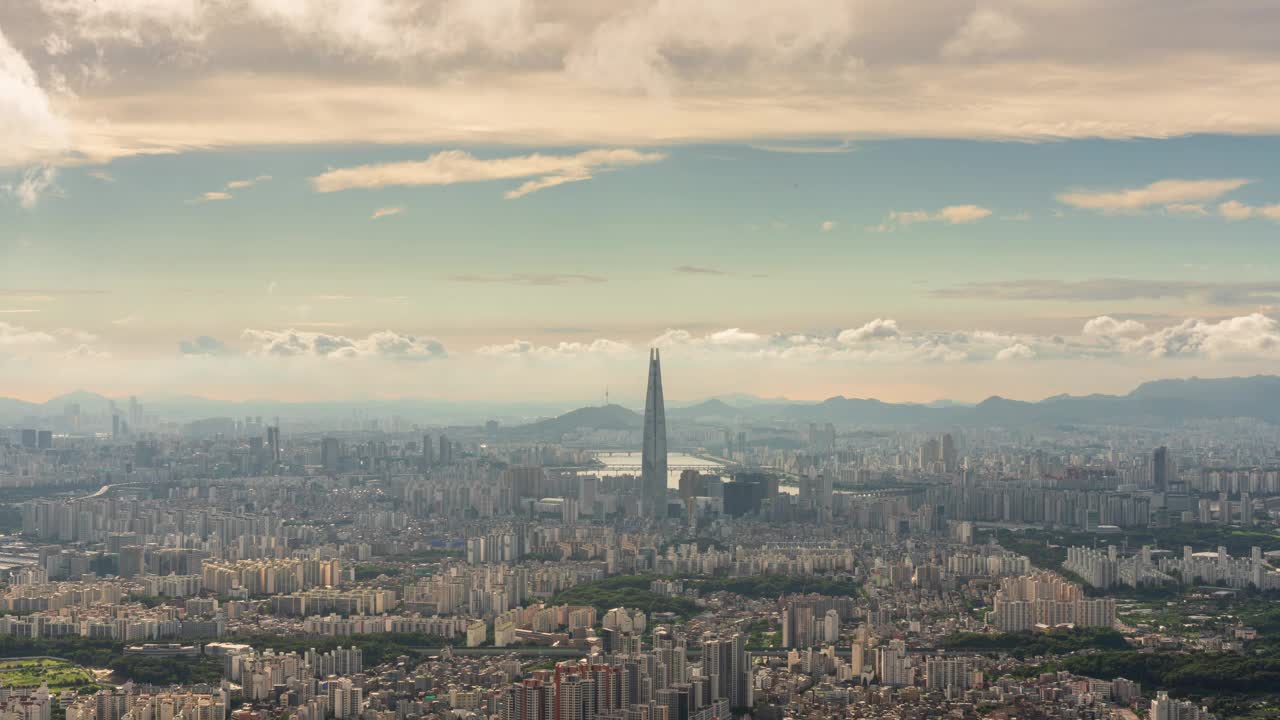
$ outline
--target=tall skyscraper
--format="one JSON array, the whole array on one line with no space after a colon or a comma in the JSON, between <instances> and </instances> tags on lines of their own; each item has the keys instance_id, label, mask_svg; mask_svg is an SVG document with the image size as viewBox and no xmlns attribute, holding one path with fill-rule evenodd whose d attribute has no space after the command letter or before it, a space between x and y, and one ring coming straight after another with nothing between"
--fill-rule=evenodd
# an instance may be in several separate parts
<instances>
[{"instance_id":1,"label":"tall skyscraper","mask_svg":"<svg viewBox=\"0 0 1280 720\"><path fill-rule=\"evenodd\" d=\"M130 396L129 401L129 416L128 421L130 426L136 430L142 427L143 423L143 406L137 400L136 396Z\"/></svg>"},{"instance_id":2,"label":"tall skyscraper","mask_svg":"<svg viewBox=\"0 0 1280 720\"><path fill-rule=\"evenodd\" d=\"M1165 492L1167 488L1168 478L1168 465L1167 448L1162 446L1155 449L1152 456L1152 473L1153 487L1156 492Z\"/></svg>"},{"instance_id":3,"label":"tall skyscraper","mask_svg":"<svg viewBox=\"0 0 1280 720\"><path fill-rule=\"evenodd\" d=\"M321 463L325 472L330 473L337 473L339 469L339 462L341 451L341 445L337 438L330 437L322 438L321 445Z\"/></svg>"},{"instance_id":4,"label":"tall skyscraper","mask_svg":"<svg viewBox=\"0 0 1280 720\"><path fill-rule=\"evenodd\" d=\"M944 465L944 471L948 473L956 472L958 465L958 454L955 442L953 436L949 433L944 433L941 439L941 447L942 461Z\"/></svg>"},{"instance_id":5,"label":"tall skyscraper","mask_svg":"<svg viewBox=\"0 0 1280 720\"><path fill-rule=\"evenodd\" d=\"M651 512L657 516L665 515L666 506L666 487L668 471L667 443L659 351L651 349L644 419L641 481L643 493L647 502L651 503Z\"/></svg>"},{"instance_id":6,"label":"tall skyscraper","mask_svg":"<svg viewBox=\"0 0 1280 720\"><path fill-rule=\"evenodd\" d=\"M271 463L274 470L281 460L280 430L278 426L267 426L267 447Z\"/></svg>"}]
</instances>

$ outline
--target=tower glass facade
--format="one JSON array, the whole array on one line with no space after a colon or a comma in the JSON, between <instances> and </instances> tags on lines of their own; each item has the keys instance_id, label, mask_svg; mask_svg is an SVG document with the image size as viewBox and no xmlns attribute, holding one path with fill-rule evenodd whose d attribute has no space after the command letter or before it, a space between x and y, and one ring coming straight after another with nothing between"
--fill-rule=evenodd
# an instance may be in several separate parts
<instances>
[{"instance_id":1,"label":"tower glass facade","mask_svg":"<svg viewBox=\"0 0 1280 720\"><path fill-rule=\"evenodd\" d=\"M651 349L644 418L641 483L646 501L650 504L655 515L665 514L668 465L666 427L659 350Z\"/></svg>"}]
</instances>

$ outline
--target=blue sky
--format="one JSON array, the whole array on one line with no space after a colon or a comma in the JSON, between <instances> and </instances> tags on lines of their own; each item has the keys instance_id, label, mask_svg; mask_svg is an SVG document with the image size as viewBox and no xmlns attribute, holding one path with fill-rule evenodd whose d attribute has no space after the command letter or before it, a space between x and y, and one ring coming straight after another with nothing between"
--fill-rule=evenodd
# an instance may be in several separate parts
<instances>
[{"instance_id":1,"label":"blue sky","mask_svg":"<svg viewBox=\"0 0 1280 720\"><path fill-rule=\"evenodd\" d=\"M630 378L649 344L667 346L668 364L686 373L668 384L691 397L737 391L815 399L838 393L908 400L1123 390L1150 377L1266 372L1279 355L1280 122L1264 39L1245 23L1280 25L1264 4L1216 15L1194 2L1077 5L1068 13L1050 0L951 5L918 27L900 26L890 4L817 3L832 28L791 18L783 5L763 4L755 15L720 6L692 9L639 1L600 6L515 1L495 20L464 1L343 0L337 4L366 25L332 25L303 5L258 0L136 3L115 0L0 10L0 123L15 139L0 157L0 366L0 394L37 399L82 386L107 392L289 398L379 396L586 398ZM1172 30L1166 46L1089 50L1096 31L1117 21L1158 20ZM245 37L236 12L255 14L295 39L287 53ZM729 24L714 38L684 27L691 13ZM432 24L447 17L471 34L456 46ZM600 55L623 23L636 45ZM888 48L858 18L903 39ZM531 23L524 40L505 34L510 23ZM1049 42L1055 22L1077 42Z\"/></svg>"}]
</instances>

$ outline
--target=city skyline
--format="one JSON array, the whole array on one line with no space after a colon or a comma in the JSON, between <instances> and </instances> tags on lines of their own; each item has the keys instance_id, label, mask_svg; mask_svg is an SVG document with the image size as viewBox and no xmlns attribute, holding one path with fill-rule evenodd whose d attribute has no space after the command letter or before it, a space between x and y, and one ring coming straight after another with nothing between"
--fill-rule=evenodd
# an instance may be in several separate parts
<instances>
[{"instance_id":1,"label":"city skyline","mask_svg":"<svg viewBox=\"0 0 1280 720\"><path fill-rule=\"evenodd\" d=\"M0 0L0 720L1255 720L1280 717L1280 42L1278 0Z\"/></svg>"}]
</instances>

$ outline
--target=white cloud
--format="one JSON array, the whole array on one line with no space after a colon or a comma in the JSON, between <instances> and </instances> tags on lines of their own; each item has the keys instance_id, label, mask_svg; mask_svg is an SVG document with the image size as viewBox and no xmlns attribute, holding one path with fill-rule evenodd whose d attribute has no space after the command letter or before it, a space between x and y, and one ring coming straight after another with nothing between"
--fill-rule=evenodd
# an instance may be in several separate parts
<instances>
[{"instance_id":1,"label":"white cloud","mask_svg":"<svg viewBox=\"0 0 1280 720\"><path fill-rule=\"evenodd\" d=\"M234 196L230 191L250 188L259 183L271 180L273 176L267 175L261 175L251 178L228 181L221 190L215 191L209 191L202 194L195 202L200 203L205 202L231 200Z\"/></svg>"},{"instance_id":2,"label":"white cloud","mask_svg":"<svg viewBox=\"0 0 1280 720\"><path fill-rule=\"evenodd\" d=\"M288 0L246 0L247 11L299 40L323 47L339 54L385 60L444 64L455 58L466 58L471 55L518 57L527 50L539 48L554 28L539 21L536 3L519 0L491 0L484 3L461 0L329 0L323 3Z\"/></svg>"},{"instance_id":3,"label":"white cloud","mask_svg":"<svg viewBox=\"0 0 1280 720\"><path fill-rule=\"evenodd\" d=\"M356 348L358 354L405 359L424 359L444 357L446 353L443 343L431 338L420 338L385 330L373 333L357 343Z\"/></svg>"},{"instance_id":4,"label":"white cloud","mask_svg":"<svg viewBox=\"0 0 1280 720\"><path fill-rule=\"evenodd\" d=\"M131 313L111 321L111 324L119 326L132 326L137 325L143 322L143 317L136 313Z\"/></svg>"},{"instance_id":5,"label":"white cloud","mask_svg":"<svg viewBox=\"0 0 1280 720\"><path fill-rule=\"evenodd\" d=\"M837 336L837 341L845 345L857 344L871 341L898 337L902 334L896 320L877 318L860 327L841 331Z\"/></svg>"},{"instance_id":6,"label":"white cloud","mask_svg":"<svg viewBox=\"0 0 1280 720\"><path fill-rule=\"evenodd\" d=\"M261 182L269 181L273 178L269 175L261 175L253 178L229 181L224 187L229 190L234 189L242 189L251 187Z\"/></svg>"},{"instance_id":7,"label":"white cloud","mask_svg":"<svg viewBox=\"0 0 1280 720\"><path fill-rule=\"evenodd\" d=\"M775 342L776 338L737 328L729 328L698 335L682 329L669 329L651 341L651 345L662 348L687 346L701 348L719 348L743 350L750 350L763 348Z\"/></svg>"},{"instance_id":8,"label":"white cloud","mask_svg":"<svg viewBox=\"0 0 1280 720\"><path fill-rule=\"evenodd\" d=\"M695 337L691 332L681 329L668 329L656 338L652 340L650 344L659 348L668 348L690 343L694 341Z\"/></svg>"},{"instance_id":9,"label":"white cloud","mask_svg":"<svg viewBox=\"0 0 1280 720\"><path fill-rule=\"evenodd\" d=\"M588 342L561 342L550 345L537 345L529 341L516 339L511 343L483 346L474 351L479 355L494 356L535 357L546 358L561 358L571 356L594 355L617 355L629 352L633 349L628 343L607 339L598 339Z\"/></svg>"},{"instance_id":10,"label":"white cloud","mask_svg":"<svg viewBox=\"0 0 1280 720\"><path fill-rule=\"evenodd\" d=\"M940 54L945 58L952 59L998 55L1012 50L1021 45L1026 35L1024 28L1007 15L987 7L979 7L969 17L965 23L943 47Z\"/></svg>"},{"instance_id":11,"label":"white cloud","mask_svg":"<svg viewBox=\"0 0 1280 720\"><path fill-rule=\"evenodd\" d=\"M56 111L49 95L41 86L35 73L25 57L9 42L0 25L0 139L0 167L19 166L41 161L60 154L68 143L68 130L64 118Z\"/></svg>"},{"instance_id":12,"label":"white cloud","mask_svg":"<svg viewBox=\"0 0 1280 720\"><path fill-rule=\"evenodd\" d=\"M137 45L166 36L175 36L190 42L203 38L208 12L218 5L222 4L221 0L37 0L46 13L78 38L99 42L118 40ZM54 43L66 52L67 38L63 37Z\"/></svg>"},{"instance_id":13,"label":"white cloud","mask_svg":"<svg viewBox=\"0 0 1280 720\"><path fill-rule=\"evenodd\" d=\"M533 178L505 195L511 200L556 185L590 179L595 172L657 162L665 158L663 153L621 149L599 149L568 155L535 154L485 159L460 150L443 151L430 156L425 160L369 165L331 170L311 179L314 189L319 192L332 192L353 189L376 189L391 186L430 186L529 178Z\"/></svg>"},{"instance_id":14,"label":"white cloud","mask_svg":"<svg viewBox=\"0 0 1280 720\"><path fill-rule=\"evenodd\" d=\"M801 139L816 147L851 135L967 138L1166 137L1195 133L1273 133L1280 129L1280 53L1271 40L1280 28L1280 13L1262 3L1184 3L1171 12L1166 1L985 0L981 3L926 0L907 9L899 0L628 1L605 3L522 0L30 0L0 3L0 20L25 55L0 44L0 85L17 92L0 92L0 137L17 138L0 149L0 165L26 166L59 156L91 161L136 154L251 145L369 143L560 145L639 145L735 139L779 144ZM49 87L76 87L75 102L52 102L36 78L47 78ZM1135 38L1133 27L1160 27L1163 33ZM70 116L70 127L59 120L55 105ZM62 155L69 136L75 156ZM28 56L45 64L33 71Z\"/></svg>"},{"instance_id":15,"label":"white cloud","mask_svg":"<svg viewBox=\"0 0 1280 720\"><path fill-rule=\"evenodd\" d=\"M836 228L837 223L831 220L824 220L820 225L820 230L823 232L829 232Z\"/></svg>"},{"instance_id":16,"label":"white cloud","mask_svg":"<svg viewBox=\"0 0 1280 720\"><path fill-rule=\"evenodd\" d=\"M652 341L651 345L680 351L682 357L716 357L811 363L862 364L960 362L977 363L1040 360L1092 361L1126 356L1142 358L1200 358L1208 360L1257 360L1280 359L1280 321L1260 313L1217 320L1188 319L1154 330L1140 322L1101 316L1087 321L1078 336L1052 336L985 330L951 331L903 331L894 320L877 319L862 326L824 335L785 333L763 334L736 329L700 334L673 328ZM733 343L715 342L715 338L726 333L737 336L745 333L752 341Z\"/></svg>"},{"instance_id":17,"label":"white cloud","mask_svg":"<svg viewBox=\"0 0 1280 720\"><path fill-rule=\"evenodd\" d=\"M991 360L1002 350L1022 341L1030 347L1041 340L987 331L905 333L893 319L876 319L859 327L842 330L830 335L781 332L767 335L735 328L698 335L683 329L669 329L651 342L653 346L678 349L682 352L715 356L729 354L762 359L808 362L887 363L894 362L949 362Z\"/></svg>"},{"instance_id":18,"label":"white cloud","mask_svg":"<svg viewBox=\"0 0 1280 720\"><path fill-rule=\"evenodd\" d=\"M590 174L574 173L548 176L526 181L516 188L503 194L505 199L516 199L538 191L569 183L584 181L592 178Z\"/></svg>"},{"instance_id":19,"label":"white cloud","mask_svg":"<svg viewBox=\"0 0 1280 720\"><path fill-rule=\"evenodd\" d=\"M13 196L20 206L26 209L33 209L45 195L56 191L57 169L49 164L37 167L31 168L24 172L16 184L8 184L1 188Z\"/></svg>"},{"instance_id":20,"label":"white cloud","mask_svg":"<svg viewBox=\"0 0 1280 720\"><path fill-rule=\"evenodd\" d=\"M385 358L409 360L421 360L446 357L445 347L438 341L431 338L422 338L387 330L375 332L363 338L354 338L332 334L292 329L278 331L251 329L245 329L243 338L253 344L253 354L285 357L300 356L331 358Z\"/></svg>"},{"instance_id":21,"label":"white cloud","mask_svg":"<svg viewBox=\"0 0 1280 720\"><path fill-rule=\"evenodd\" d=\"M482 355L507 356L520 356L533 354L539 347L530 341L517 339L509 343L483 346L479 347L476 352Z\"/></svg>"},{"instance_id":22,"label":"white cloud","mask_svg":"<svg viewBox=\"0 0 1280 720\"><path fill-rule=\"evenodd\" d=\"M757 344L764 339L761 335L737 328L731 328L708 334L707 341L714 345L729 346L748 346Z\"/></svg>"},{"instance_id":23,"label":"white cloud","mask_svg":"<svg viewBox=\"0 0 1280 720\"><path fill-rule=\"evenodd\" d=\"M936 211L919 210L905 211L891 211L881 224L869 229L880 232L887 232L899 227L904 227L914 224L932 222L944 222L950 224L970 224L986 218L993 213L990 209L980 206L970 204L946 206Z\"/></svg>"},{"instance_id":24,"label":"white cloud","mask_svg":"<svg viewBox=\"0 0 1280 720\"><path fill-rule=\"evenodd\" d=\"M714 342L714 338L724 333L748 333L738 328L699 335L683 329L667 330L650 344L681 351L682 356L731 356L805 363L850 363L857 364L967 362L975 363L1038 360L1064 360L1085 361L1123 356L1150 358L1198 357L1209 360L1238 359L1262 360L1280 358L1280 321L1257 313L1216 321L1189 319L1154 330L1139 322L1102 316L1089 320L1077 336L1057 336L1009 333L989 330L904 332L894 320L879 319L829 335L784 333L764 334L749 332L752 342L734 343Z\"/></svg>"},{"instance_id":25,"label":"white cloud","mask_svg":"<svg viewBox=\"0 0 1280 720\"><path fill-rule=\"evenodd\" d=\"M1000 362L1032 359L1036 356L1036 352L1026 344L1018 342L1005 348L996 353L994 359Z\"/></svg>"},{"instance_id":26,"label":"white cloud","mask_svg":"<svg viewBox=\"0 0 1280 720\"><path fill-rule=\"evenodd\" d=\"M55 336L78 343L85 344L91 344L98 341L99 337L93 333L79 329L69 328L57 328L52 331Z\"/></svg>"},{"instance_id":27,"label":"white cloud","mask_svg":"<svg viewBox=\"0 0 1280 720\"><path fill-rule=\"evenodd\" d=\"M1163 205L1166 209L1184 208L1193 203L1214 200L1251 182L1247 179L1237 178L1220 179L1167 179L1154 182L1142 187L1113 190L1097 190L1081 189L1061 193L1056 197L1062 203L1073 207L1109 213L1138 211Z\"/></svg>"},{"instance_id":28,"label":"white cloud","mask_svg":"<svg viewBox=\"0 0 1280 720\"><path fill-rule=\"evenodd\" d=\"M721 74L736 76L728 84L737 85L750 78L770 84L790 78L801 81L797 88L820 82L844 83L864 63L850 44L857 25L855 8L850 4L820 0L790 0L786 2L758 2L653 0L605 14L602 22L571 45L564 60L567 77L584 85L623 93L641 92L664 96L676 92L685 84Z\"/></svg>"},{"instance_id":29,"label":"white cloud","mask_svg":"<svg viewBox=\"0 0 1280 720\"><path fill-rule=\"evenodd\" d=\"M938 213L944 221L953 224L964 224L976 222L991 215L992 211L986 208L974 205L956 205L942 208Z\"/></svg>"},{"instance_id":30,"label":"white cloud","mask_svg":"<svg viewBox=\"0 0 1280 720\"><path fill-rule=\"evenodd\" d=\"M1109 316L1100 316L1089 320L1085 324L1082 331L1085 336L1110 339L1119 338L1131 338L1141 336L1147 332L1147 327L1142 323L1131 319L1123 320L1118 320Z\"/></svg>"},{"instance_id":31,"label":"white cloud","mask_svg":"<svg viewBox=\"0 0 1280 720\"><path fill-rule=\"evenodd\" d=\"M57 338L52 334L42 331L28 329L24 327L0 321L0 346L26 346L49 345L57 342Z\"/></svg>"},{"instance_id":32,"label":"white cloud","mask_svg":"<svg viewBox=\"0 0 1280 720\"><path fill-rule=\"evenodd\" d=\"M383 207L375 210L371 215L371 219L375 220L400 214L404 212L406 208L400 207Z\"/></svg>"},{"instance_id":33,"label":"white cloud","mask_svg":"<svg viewBox=\"0 0 1280 720\"><path fill-rule=\"evenodd\" d=\"M1258 206L1252 206L1236 201L1230 201L1219 204L1218 213L1228 220L1233 221L1252 219L1267 219L1280 222L1280 203Z\"/></svg>"},{"instance_id":34,"label":"white cloud","mask_svg":"<svg viewBox=\"0 0 1280 720\"><path fill-rule=\"evenodd\" d=\"M1203 355L1211 358L1280 357L1280 324L1275 319L1258 313L1230 318L1218 322L1190 319L1136 339L1130 349L1154 357L1169 357Z\"/></svg>"},{"instance_id":35,"label":"white cloud","mask_svg":"<svg viewBox=\"0 0 1280 720\"><path fill-rule=\"evenodd\" d=\"M86 343L77 345L66 352L63 356L69 360L86 360L97 361L110 359L113 355L110 351L99 349Z\"/></svg>"},{"instance_id":36,"label":"white cloud","mask_svg":"<svg viewBox=\"0 0 1280 720\"><path fill-rule=\"evenodd\" d=\"M1156 330L1150 330L1144 325L1131 320L1121 321L1105 316L1092 319L1085 324L1083 332L1085 337L1101 341L1104 349L1117 351L1127 354L1156 358L1201 357L1212 359L1255 359L1280 358L1280 322L1260 312L1216 321L1191 318Z\"/></svg>"},{"instance_id":37,"label":"white cloud","mask_svg":"<svg viewBox=\"0 0 1280 720\"><path fill-rule=\"evenodd\" d=\"M94 346L99 338L92 333L72 328L58 328L50 330L38 330L0 321L0 350L16 353L43 368L56 367L59 360L103 360L111 357L111 353Z\"/></svg>"},{"instance_id":38,"label":"white cloud","mask_svg":"<svg viewBox=\"0 0 1280 720\"><path fill-rule=\"evenodd\" d=\"M65 37L58 34L54 33L46 36L44 43L44 49L47 54L55 57L67 54L71 48L69 43Z\"/></svg>"}]
</instances>

